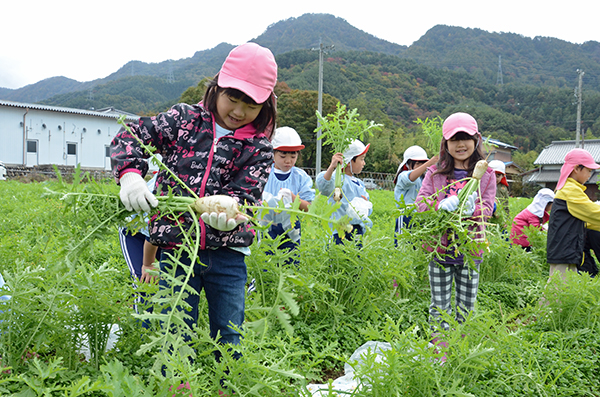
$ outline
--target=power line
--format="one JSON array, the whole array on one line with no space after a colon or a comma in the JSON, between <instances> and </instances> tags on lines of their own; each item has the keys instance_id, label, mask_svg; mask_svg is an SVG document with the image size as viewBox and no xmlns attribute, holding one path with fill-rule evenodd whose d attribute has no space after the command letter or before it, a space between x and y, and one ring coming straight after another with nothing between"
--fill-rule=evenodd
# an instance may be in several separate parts
<instances>
[{"instance_id":1,"label":"power line","mask_svg":"<svg viewBox=\"0 0 600 397\"><path fill-rule=\"evenodd\" d=\"M581 117L582 95L582 80L584 73L581 69L577 69L578 75L578 87L576 90L576 95L578 99L577 113L576 134L576 138L575 147L579 149L579 143L581 128ZM584 144L582 140L582 149Z\"/></svg>"}]
</instances>

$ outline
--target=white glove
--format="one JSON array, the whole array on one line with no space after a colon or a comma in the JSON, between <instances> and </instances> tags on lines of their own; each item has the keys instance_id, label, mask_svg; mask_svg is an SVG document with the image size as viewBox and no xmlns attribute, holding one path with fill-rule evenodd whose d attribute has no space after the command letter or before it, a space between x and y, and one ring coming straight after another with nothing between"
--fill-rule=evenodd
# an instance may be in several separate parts
<instances>
[{"instance_id":1,"label":"white glove","mask_svg":"<svg viewBox=\"0 0 600 397\"><path fill-rule=\"evenodd\" d=\"M348 214L350 218L355 219L363 219L368 217L369 213L372 208L372 203L359 196L358 196L350 201L349 205Z\"/></svg>"},{"instance_id":2,"label":"white glove","mask_svg":"<svg viewBox=\"0 0 600 397\"><path fill-rule=\"evenodd\" d=\"M441 200L438 206L438 209L444 210L450 212L454 211L458 208L459 202L459 200L457 196L452 196L444 198L442 201Z\"/></svg>"},{"instance_id":3,"label":"white glove","mask_svg":"<svg viewBox=\"0 0 600 397\"><path fill-rule=\"evenodd\" d=\"M463 211L463 215L468 216L472 216L474 212L475 208L475 202L478 196L478 192L474 192L470 195L469 195L465 204Z\"/></svg>"},{"instance_id":4,"label":"white glove","mask_svg":"<svg viewBox=\"0 0 600 397\"><path fill-rule=\"evenodd\" d=\"M142 176L134 172L128 172L119 178L121 187L120 192L120 199L128 211L140 211L149 212L152 207L156 207L158 204L158 200L150 191Z\"/></svg>"},{"instance_id":5,"label":"white glove","mask_svg":"<svg viewBox=\"0 0 600 397\"><path fill-rule=\"evenodd\" d=\"M278 193L277 195L277 199L279 200L283 200L284 205L288 206L287 205L292 203L293 201L293 195L291 190L287 188L281 188Z\"/></svg>"},{"instance_id":6,"label":"white glove","mask_svg":"<svg viewBox=\"0 0 600 397\"><path fill-rule=\"evenodd\" d=\"M227 218L227 214L223 212L219 213L215 212L210 213L206 212L201 215L201 219L212 228L222 231L231 231L240 224L248 220L246 217L240 216L233 218Z\"/></svg>"}]
</instances>

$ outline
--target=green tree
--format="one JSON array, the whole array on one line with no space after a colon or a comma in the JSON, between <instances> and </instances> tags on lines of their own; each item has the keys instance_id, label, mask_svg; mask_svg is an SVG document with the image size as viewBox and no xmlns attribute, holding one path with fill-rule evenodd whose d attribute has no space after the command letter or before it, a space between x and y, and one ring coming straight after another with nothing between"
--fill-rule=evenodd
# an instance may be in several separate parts
<instances>
[{"instance_id":1,"label":"green tree","mask_svg":"<svg viewBox=\"0 0 600 397\"><path fill-rule=\"evenodd\" d=\"M208 83L213 79L211 78L205 77L195 86L190 87L183 92L179 100L180 103L185 103L193 105L199 103L202 99L206 90Z\"/></svg>"},{"instance_id":2,"label":"green tree","mask_svg":"<svg viewBox=\"0 0 600 397\"><path fill-rule=\"evenodd\" d=\"M296 166L314 168L316 163L316 131L317 121L316 112L318 104L318 91L294 90L280 94L277 104L278 114L277 126L288 126L295 129L300 136L305 147L302 151ZM326 115L335 112L338 99L327 94L323 94L322 113ZM331 158L327 148L323 147L322 150L321 167L328 167Z\"/></svg>"},{"instance_id":3,"label":"green tree","mask_svg":"<svg viewBox=\"0 0 600 397\"><path fill-rule=\"evenodd\" d=\"M538 152L532 150L526 153L518 151L515 151L512 158L514 163L525 171L531 170L535 168L534 162L537 158L539 154Z\"/></svg>"}]
</instances>

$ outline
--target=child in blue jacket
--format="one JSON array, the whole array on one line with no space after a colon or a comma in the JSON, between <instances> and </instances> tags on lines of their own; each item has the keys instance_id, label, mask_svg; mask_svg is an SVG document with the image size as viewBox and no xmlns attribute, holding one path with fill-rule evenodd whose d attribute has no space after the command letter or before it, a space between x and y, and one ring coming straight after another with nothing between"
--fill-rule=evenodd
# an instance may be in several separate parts
<instances>
[{"instance_id":1,"label":"child in blue jacket","mask_svg":"<svg viewBox=\"0 0 600 397\"><path fill-rule=\"evenodd\" d=\"M335 187L335 183L333 175L338 164L344 164L343 184L342 188L343 194L341 201L341 206L333 215L334 219L339 219L345 215L350 216L350 223L353 228L351 232L346 234L342 237L339 236L337 231L333 231L333 237L336 244L342 244L344 239L348 240L352 240L358 236L363 235L367 227L372 227L372 221L368 218L372 212L372 204L369 200L369 195L363 182L356 177L363 169L366 163L365 158L370 145L364 145L360 140L354 140L344 152L334 154L327 170L320 173L316 179L316 185L319 191L323 194L329 196L333 194ZM329 201L333 206L335 202L333 197L329 197Z\"/></svg>"}]
</instances>

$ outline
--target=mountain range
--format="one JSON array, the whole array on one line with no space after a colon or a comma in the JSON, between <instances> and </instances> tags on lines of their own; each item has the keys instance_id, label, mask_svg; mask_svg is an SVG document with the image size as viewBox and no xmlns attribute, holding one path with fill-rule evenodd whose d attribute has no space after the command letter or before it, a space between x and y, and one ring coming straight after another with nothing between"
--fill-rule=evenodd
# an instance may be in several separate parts
<instances>
[{"instance_id":1,"label":"mountain range","mask_svg":"<svg viewBox=\"0 0 600 397\"><path fill-rule=\"evenodd\" d=\"M481 30L439 25L432 28L409 47L391 43L355 28L343 19L327 14L307 14L275 23L259 36L251 40L271 49L278 63L278 124L295 126L306 146L300 163L314 164L315 135L320 45L325 49L323 68L323 114L333 112L338 101L358 111L362 117L384 125L383 131L376 137L368 138L372 145L367 171L394 172L404 149L414 144L427 145L417 121L445 117L456 111L468 111L477 119L484 133L518 148L513 157L524 169L531 169L538 153L553 140L573 139L575 135L577 106L573 91L578 82L578 68L585 72L582 94L581 130L586 138L600 138L600 43L593 41L578 45L550 37L528 38L514 33L492 33ZM157 63L129 62L107 77L82 83L65 77L53 77L16 90L0 89L0 99L85 109L111 107L140 115L152 115L179 101L195 103L201 99L203 80L216 74L233 45L222 43L213 48L197 52L190 58ZM329 159L322 157L325 168Z\"/></svg>"},{"instance_id":2,"label":"mountain range","mask_svg":"<svg viewBox=\"0 0 600 397\"><path fill-rule=\"evenodd\" d=\"M328 14L306 14L297 18L292 18L274 23L261 35L251 40L269 48L277 56L291 51L317 49L321 43L328 48L334 47L328 52L333 56L341 51L367 51L385 54L413 60L422 65L454 71L465 71L491 83L498 82L501 68L503 84L517 83L571 88L575 86L576 69L585 69L585 83L587 88L600 91L600 42L590 41L580 45L549 37L536 37L532 39L514 33L492 33L481 30L439 25L432 28L409 47L388 42L354 27L341 18ZM186 88L196 84L204 77L214 75L233 46L224 42L211 49L196 52L191 58L153 63L131 61L107 77L86 82L80 82L62 76L49 78L18 89L0 88L0 99L80 107L92 107L97 94L115 98L119 102L132 95L124 104L125 110L135 112L155 110L154 106L176 100ZM138 89L131 89L135 86L149 85L150 93L142 94L140 99ZM115 102L106 106L122 106Z\"/></svg>"}]
</instances>

